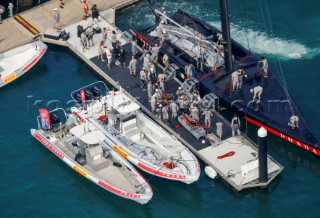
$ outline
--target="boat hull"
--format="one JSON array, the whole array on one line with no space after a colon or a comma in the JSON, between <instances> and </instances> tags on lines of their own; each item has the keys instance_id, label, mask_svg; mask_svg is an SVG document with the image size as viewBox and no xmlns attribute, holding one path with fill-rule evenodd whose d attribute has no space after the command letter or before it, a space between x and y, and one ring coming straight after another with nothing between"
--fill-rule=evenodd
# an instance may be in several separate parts
<instances>
[{"instance_id":1,"label":"boat hull","mask_svg":"<svg viewBox=\"0 0 320 218\"><path fill-rule=\"evenodd\" d=\"M114 194L123 198L129 199L141 204L146 204L152 197L152 190L149 184L145 181L145 184L150 187L148 187L149 193L145 194L143 194L129 193L123 190L121 190L105 181L100 180L100 179L89 172L76 163L70 158L62 151L47 139L46 139L44 135L39 132L38 130L32 129L31 130L31 135L36 139L49 150L75 171L87 179L104 189ZM136 170L134 171L138 173Z\"/></svg>"},{"instance_id":2,"label":"boat hull","mask_svg":"<svg viewBox=\"0 0 320 218\"><path fill-rule=\"evenodd\" d=\"M45 53L47 49L47 45L40 41L36 41L38 42L33 42L28 44L11 50L4 53L0 56L0 71L1 75L0 84L0 88L14 81L23 75L37 63L42 57Z\"/></svg>"}]
</instances>

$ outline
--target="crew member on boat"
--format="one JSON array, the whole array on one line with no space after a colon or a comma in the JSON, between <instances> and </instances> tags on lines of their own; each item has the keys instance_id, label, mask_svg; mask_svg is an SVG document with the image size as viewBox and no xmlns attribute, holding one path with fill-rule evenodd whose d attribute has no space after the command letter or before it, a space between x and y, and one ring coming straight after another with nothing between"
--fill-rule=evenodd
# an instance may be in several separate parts
<instances>
[{"instance_id":1,"label":"crew member on boat","mask_svg":"<svg viewBox=\"0 0 320 218\"><path fill-rule=\"evenodd\" d=\"M202 113L201 115L204 116L205 120L205 126L206 124L209 129L211 126L211 118L213 115L211 110L207 107Z\"/></svg>"},{"instance_id":2,"label":"crew member on boat","mask_svg":"<svg viewBox=\"0 0 320 218\"><path fill-rule=\"evenodd\" d=\"M166 12L165 7L164 8L163 6L161 10L163 15L162 18L163 23L167 24Z\"/></svg>"},{"instance_id":3,"label":"crew member on boat","mask_svg":"<svg viewBox=\"0 0 320 218\"><path fill-rule=\"evenodd\" d=\"M159 87L161 87L163 92L165 92L165 83L166 77L164 73L165 72L161 72L158 76Z\"/></svg>"},{"instance_id":4,"label":"crew member on boat","mask_svg":"<svg viewBox=\"0 0 320 218\"><path fill-rule=\"evenodd\" d=\"M218 138L219 136L220 142L222 138L223 128L222 130L223 124L221 121L221 120L220 118L216 124L216 129L217 127L216 131Z\"/></svg>"},{"instance_id":5,"label":"crew member on boat","mask_svg":"<svg viewBox=\"0 0 320 218\"><path fill-rule=\"evenodd\" d=\"M178 110L179 108L176 102L174 101L173 100L170 104L171 114L172 119L175 119L176 118L178 114Z\"/></svg>"},{"instance_id":6,"label":"crew member on boat","mask_svg":"<svg viewBox=\"0 0 320 218\"><path fill-rule=\"evenodd\" d=\"M187 77L187 79L188 79L193 77L192 72L192 64L191 63L187 63L187 65L185 67L185 73Z\"/></svg>"},{"instance_id":7,"label":"crew member on boat","mask_svg":"<svg viewBox=\"0 0 320 218\"><path fill-rule=\"evenodd\" d=\"M136 73L137 61L135 58L135 56L133 55L131 60L129 64L129 67L128 67L130 71L130 76L132 76L136 77Z\"/></svg>"},{"instance_id":8,"label":"crew member on boat","mask_svg":"<svg viewBox=\"0 0 320 218\"><path fill-rule=\"evenodd\" d=\"M255 101L259 102L261 98L261 96L263 89L261 86L257 86L250 90L251 94L252 92L253 94L252 100Z\"/></svg>"},{"instance_id":9,"label":"crew member on boat","mask_svg":"<svg viewBox=\"0 0 320 218\"><path fill-rule=\"evenodd\" d=\"M166 105L164 105L163 109L162 107L162 112L163 120L167 123L168 123L169 115L168 110L168 106Z\"/></svg>"},{"instance_id":10,"label":"crew member on boat","mask_svg":"<svg viewBox=\"0 0 320 218\"><path fill-rule=\"evenodd\" d=\"M192 104L189 110L190 110L190 115L193 120L198 123L199 121L199 111L197 107L193 104Z\"/></svg>"},{"instance_id":11,"label":"crew member on boat","mask_svg":"<svg viewBox=\"0 0 320 218\"><path fill-rule=\"evenodd\" d=\"M146 84L147 80L146 69L145 70L144 66L140 72L141 87L142 91L145 91L144 86Z\"/></svg>"},{"instance_id":12,"label":"crew member on boat","mask_svg":"<svg viewBox=\"0 0 320 218\"><path fill-rule=\"evenodd\" d=\"M237 132L237 136L238 135L242 134L240 132L240 120L236 114L234 114L234 116L231 122L232 133L232 137L233 137L235 136L235 132Z\"/></svg>"},{"instance_id":13,"label":"crew member on boat","mask_svg":"<svg viewBox=\"0 0 320 218\"><path fill-rule=\"evenodd\" d=\"M298 127L299 117L298 116L292 115L289 120L288 125L292 127L292 129L298 128L299 126Z\"/></svg>"},{"instance_id":14,"label":"crew member on boat","mask_svg":"<svg viewBox=\"0 0 320 218\"><path fill-rule=\"evenodd\" d=\"M145 56L147 55L150 50L150 46L148 42L145 42L143 46L142 47L143 53L140 58L140 60L144 60Z\"/></svg>"},{"instance_id":15,"label":"crew member on boat","mask_svg":"<svg viewBox=\"0 0 320 218\"><path fill-rule=\"evenodd\" d=\"M244 74L244 72L242 68L239 68L238 71L238 88L241 89L243 84Z\"/></svg>"},{"instance_id":16,"label":"crew member on boat","mask_svg":"<svg viewBox=\"0 0 320 218\"><path fill-rule=\"evenodd\" d=\"M151 48L151 61L157 64L158 62L158 57L160 48L157 43L156 45L155 43L155 46Z\"/></svg>"},{"instance_id":17,"label":"crew member on boat","mask_svg":"<svg viewBox=\"0 0 320 218\"><path fill-rule=\"evenodd\" d=\"M261 70L263 70L264 74L264 77L268 77L268 63L266 58L265 57L261 57L260 61L258 62L263 64L262 65Z\"/></svg>"},{"instance_id":18,"label":"crew member on boat","mask_svg":"<svg viewBox=\"0 0 320 218\"><path fill-rule=\"evenodd\" d=\"M232 86L232 90L238 90L239 86L239 83L238 70L234 71L231 75Z\"/></svg>"}]
</instances>

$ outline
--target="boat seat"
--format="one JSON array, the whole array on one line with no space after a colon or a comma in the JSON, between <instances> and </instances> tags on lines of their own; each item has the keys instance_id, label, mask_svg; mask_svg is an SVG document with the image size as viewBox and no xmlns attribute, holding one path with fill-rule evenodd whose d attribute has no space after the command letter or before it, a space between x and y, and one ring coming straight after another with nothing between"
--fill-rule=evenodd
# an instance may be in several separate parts
<instances>
[{"instance_id":1,"label":"boat seat","mask_svg":"<svg viewBox=\"0 0 320 218\"><path fill-rule=\"evenodd\" d=\"M79 148L78 139L76 136L73 136L65 140L66 142L66 146L69 150L70 151L74 154L76 155L78 153L80 146Z\"/></svg>"},{"instance_id":2,"label":"boat seat","mask_svg":"<svg viewBox=\"0 0 320 218\"><path fill-rule=\"evenodd\" d=\"M108 165L108 160L104 157L103 152L102 146L98 145L94 147L89 149L86 149L86 159L87 163L90 167L96 171L98 171L102 169L107 167Z\"/></svg>"},{"instance_id":3,"label":"boat seat","mask_svg":"<svg viewBox=\"0 0 320 218\"><path fill-rule=\"evenodd\" d=\"M131 130L132 129L138 128L137 127L135 119L132 119L128 121L123 123L123 127L122 125L123 131L124 133Z\"/></svg>"}]
</instances>

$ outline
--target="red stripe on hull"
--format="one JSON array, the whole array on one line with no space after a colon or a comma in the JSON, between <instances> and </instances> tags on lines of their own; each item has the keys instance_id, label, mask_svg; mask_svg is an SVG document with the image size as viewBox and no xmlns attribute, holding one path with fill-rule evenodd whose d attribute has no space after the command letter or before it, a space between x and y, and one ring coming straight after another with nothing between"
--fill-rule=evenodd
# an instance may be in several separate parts
<instances>
[{"instance_id":1,"label":"red stripe on hull","mask_svg":"<svg viewBox=\"0 0 320 218\"><path fill-rule=\"evenodd\" d=\"M174 179L182 179L180 180L186 179L186 176L179 175L168 173L162 172L158 170L156 170L145 165L140 162L138 164L139 168L140 167L146 171L162 177Z\"/></svg>"},{"instance_id":2,"label":"red stripe on hull","mask_svg":"<svg viewBox=\"0 0 320 218\"><path fill-rule=\"evenodd\" d=\"M141 197L140 196L139 194L132 194L125 192L122 191L111 186L110 186L103 182L99 180L98 183L99 185L108 190L119 195L124 196L129 198L133 198L137 199Z\"/></svg>"},{"instance_id":3,"label":"red stripe on hull","mask_svg":"<svg viewBox=\"0 0 320 218\"><path fill-rule=\"evenodd\" d=\"M23 72L25 72L37 62L43 55L46 50L46 48L43 48L37 56L22 69Z\"/></svg>"},{"instance_id":4,"label":"red stripe on hull","mask_svg":"<svg viewBox=\"0 0 320 218\"><path fill-rule=\"evenodd\" d=\"M320 156L320 150L318 150L314 148L309 145L306 145L306 144L288 136L271 128L264 125L248 117L245 117L246 120L251 123L259 127L263 127L262 126L269 132L281 138L298 146L312 153L318 155L316 156Z\"/></svg>"},{"instance_id":5,"label":"red stripe on hull","mask_svg":"<svg viewBox=\"0 0 320 218\"><path fill-rule=\"evenodd\" d=\"M57 156L61 159L65 158L63 157L65 156L61 153L53 146L44 139L41 135L36 132L34 132L33 135L36 139L40 142L50 150Z\"/></svg>"}]
</instances>

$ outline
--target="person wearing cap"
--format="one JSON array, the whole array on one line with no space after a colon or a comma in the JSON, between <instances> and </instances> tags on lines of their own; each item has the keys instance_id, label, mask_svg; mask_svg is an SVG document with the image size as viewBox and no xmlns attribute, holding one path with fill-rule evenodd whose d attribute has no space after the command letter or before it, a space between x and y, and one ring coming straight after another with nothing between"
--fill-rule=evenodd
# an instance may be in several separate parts
<instances>
[{"instance_id":1,"label":"person wearing cap","mask_svg":"<svg viewBox=\"0 0 320 218\"><path fill-rule=\"evenodd\" d=\"M92 26L88 23L88 26L85 31L87 36L88 42L88 47L92 46L93 48L94 44L93 37L94 34ZM90 44L91 41L91 46Z\"/></svg>"},{"instance_id":2,"label":"person wearing cap","mask_svg":"<svg viewBox=\"0 0 320 218\"><path fill-rule=\"evenodd\" d=\"M165 83L166 77L164 73L165 72L161 72L158 76L159 87L161 87L163 92L165 92Z\"/></svg>"},{"instance_id":3,"label":"person wearing cap","mask_svg":"<svg viewBox=\"0 0 320 218\"><path fill-rule=\"evenodd\" d=\"M169 115L168 110L168 106L166 105L164 105L163 109L162 107L162 112L163 120L167 123L168 123Z\"/></svg>"},{"instance_id":4,"label":"person wearing cap","mask_svg":"<svg viewBox=\"0 0 320 218\"><path fill-rule=\"evenodd\" d=\"M159 89L155 89L155 95L154 93L157 102L161 102L162 98L162 96L159 91Z\"/></svg>"},{"instance_id":5,"label":"person wearing cap","mask_svg":"<svg viewBox=\"0 0 320 218\"><path fill-rule=\"evenodd\" d=\"M82 8L83 12L82 19L86 20L86 19L88 15L89 7L87 2L85 1L87 0L82 0Z\"/></svg>"},{"instance_id":6,"label":"person wearing cap","mask_svg":"<svg viewBox=\"0 0 320 218\"><path fill-rule=\"evenodd\" d=\"M147 77L145 68L143 67L141 71L140 72L141 87L142 91L145 91L144 86L147 80Z\"/></svg>"},{"instance_id":7,"label":"person wearing cap","mask_svg":"<svg viewBox=\"0 0 320 218\"><path fill-rule=\"evenodd\" d=\"M209 129L211 126L211 118L213 115L211 110L207 107L202 113L201 115L205 117L205 126L206 124Z\"/></svg>"},{"instance_id":8,"label":"person wearing cap","mask_svg":"<svg viewBox=\"0 0 320 218\"><path fill-rule=\"evenodd\" d=\"M137 37L133 38L132 43L132 55L136 55L138 50L137 45L137 38L135 38Z\"/></svg>"},{"instance_id":9,"label":"person wearing cap","mask_svg":"<svg viewBox=\"0 0 320 218\"><path fill-rule=\"evenodd\" d=\"M155 75L156 77L157 74L155 64L153 62L149 62L149 70L151 70Z\"/></svg>"},{"instance_id":10,"label":"person wearing cap","mask_svg":"<svg viewBox=\"0 0 320 218\"><path fill-rule=\"evenodd\" d=\"M147 55L143 57L143 67L148 70L149 69L150 55L149 54L145 54Z\"/></svg>"},{"instance_id":11,"label":"person wearing cap","mask_svg":"<svg viewBox=\"0 0 320 218\"><path fill-rule=\"evenodd\" d=\"M157 118L161 119L162 109L162 104L158 104L160 105L156 108L156 113L155 111Z\"/></svg>"},{"instance_id":12,"label":"person wearing cap","mask_svg":"<svg viewBox=\"0 0 320 218\"><path fill-rule=\"evenodd\" d=\"M261 96L263 89L261 86L257 86L250 90L250 91L253 95L252 100L255 101L260 101L261 97Z\"/></svg>"},{"instance_id":13,"label":"person wearing cap","mask_svg":"<svg viewBox=\"0 0 320 218\"><path fill-rule=\"evenodd\" d=\"M167 67L167 66L169 62L169 58L167 54L164 54L162 60L165 66Z\"/></svg>"},{"instance_id":14,"label":"person wearing cap","mask_svg":"<svg viewBox=\"0 0 320 218\"><path fill-rule=\"evenodd\" d=\"M161 9L163 16L162 15L162 20L166 25L167 23L166 12L165 7L162 7Z\"/></svg>"},{"instance_id":15,"label":"person wearing cap","mask_svg":"<svg viewBox=\"0 0 320 218\"><path fill-rule=\"evenodd\" d=\"M145 42L143 46L142 47L143 53L140 58L140 60L144 60L145 56L147 55L150 50L150 46L148 42Z\"/></svg>"},{"instance_id":16,"label":"person wearing cap","mask_svg":"<svg viewBox=\"0 0 320 218\"><path fill-rule=\"evenodd\" d=\"M160 48L157 43L156 45L155 43L155 46L151 48L151 58L150 58L152 62L156 63L157 65L158 61L158 56Z\"/></svg>"},{"instance_id":17,"label":"person wearing cap","mask_svg":"<svg viewBox=\"0 0 320 218\"><path fill-rule=\"evenodd\" d=\"M54 29L56 29L60 30L61 28L60 16L59 12L57 8L54 8Z\"/></svg>"},{"instance_id":18,"label":"person wearing cap","mask_svg":"<svg viewBox=\"0 0 320 218\"><path fill-rule=\"evenodd\" d=\"M187 63L187 65L185 67L185 73L187 77L187 79L188 79L193 77L192 72L192 64L191 63Z\"/></svg>"},{"instance_id":19,"label":"person wearing cap","mask_svg":"<svg viewBox=\"0 0 320 218\"><path fill-rule=\"evenodd\" d=\"M176 102L174 101L173 100L170 104L171 114L171 118L174 119L176 118L178 114L178 110L179 108Z\"/></svg>"},{"instance_id":20,"label":"person wearing cap","mask_svg":"<svg viewBox=\"0 0 320 218\"><path fill-rule=\"evenodd\" d=\"M130 72L130 76L132 76L136 77L136 73L137 61L135 58L135 56L133 55L130 62L128 67Z\"/></svg>"}]
</instances>

